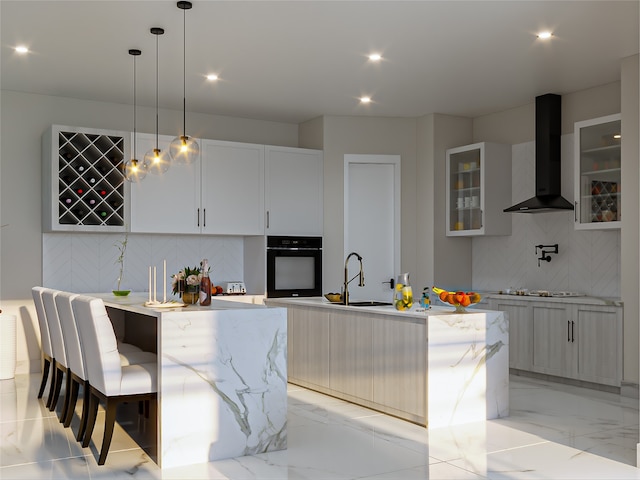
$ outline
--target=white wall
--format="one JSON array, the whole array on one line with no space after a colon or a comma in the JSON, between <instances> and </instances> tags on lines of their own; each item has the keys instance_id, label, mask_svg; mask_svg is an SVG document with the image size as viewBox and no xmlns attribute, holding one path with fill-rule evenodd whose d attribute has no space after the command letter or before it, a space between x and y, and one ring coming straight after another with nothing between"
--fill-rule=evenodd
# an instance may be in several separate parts
<instances>
[{"instance_id":1,"label":"white wall","mask_svg":"<svg viewBox=\"0 0 640 480\"><path fill-rule=\"evenodd\" d=\"M639 137L640 128L639 113L640 100L639 95L639 55L623 59L622 66L621 114L622 118L622 157L621 161L623 174L622 187L624 193L622 198L623 226L621 244L621 253L623 260L621 271L622 293L624 304L624 334L623 381L639 384L639 374L640 296L640 171L639 160L640 156Z\"/></svg>"},{"instance_id":2,"label":"white wall","mask_svg":"<svg viewBox=\"0 0 640 480\"><path fill-rule=\"evenodd\" d=\"M157 274L156 291L162 301L163 291L163 260L167 262L167 291L170 296L171 275L186 267L198 267L201 259L207 258L211 267L210 278L214 285L221 285L225 282L243 280L243 259L244 245L241 236L128 234L127 245L121 289L142 292L149 292L149 266L155 266ZM115 263L120 253L116 244L125 238L125 234L75 233L47 233L43 235L43 286L78 293L107 292L116 289L119 272L119 264Z\"/></svg>"},{"instance_id":3,"label":"white wall","mask_svg":"<svg viewBox=\"0 0 640 480\"><path fill-rule=\"evenodd\" d=\"M324 286L327 291L340 291L344 273L344 241L343 222L344 210L343 206L344 190L344 154L399 154L401 158L401 221L402 225L401 254L401 270L415 273L416 241L416 207L415 203L417 183L416 178L416 120L408 118L387 118L336 116L324 116L323 121L324 173L324 239L323 250L324 272Z\"/></svg>"},{"instance_id":4,"label":"white wall","mask_svg":"<svg viewBox=\"0 0 640 480\"><path fill-rule=\"evenodd\" d=\"M515 287L536 288L549 282L569 290L597 290L596 284L604 285L604 290L622 297L624 304L623 386L627 384L637 385L639 381L639 256L639 195L638 139L639 135L638 118L638 55L623 60L621 68L622 81L562 95L563 169L562 193L572 201L573 184L567 177L568 162L573 160L572 153L567 153L569 135L573 134L574 122L622 112L623 145L622 149L623 195L623 224L621 232L573 232L569 226L573 219L562 220L563 213L543 214L538 220L515 214L512 237L539 231L539 238L557 238L568 245L576 241L592 246L595 255L602 249L603 257L593 258L587 256L571 261L566 257L559 262L552 260L550 264L539 269L532 261L531 243L538 243L537 238L532 241L525 235L521 236L529 247L521 252L534 270L530 277L514 273L502 276L506 267L498 274L480 280L482 274L477 268L487 272L489 268L478 263L495 258L495 245L501 246L500 251L507 252L514 239L498 239L489 246L489 239L474 239L474 282L481 282L487 286L504 288L510 285L499 285L500 281L513 282ZM492 141L525 146L535 138L534 103L473 119L474 141ZM604 257L607 266L619 264L619 282L613 281L611 271L598 272L594 263ZM578 266L575 262L582 262L587 273L596 277L590 285L578 281L575 276ZM616 243L619 247L619 261L607 255ZM531 165L533 153L513 157ZM533 195L534 174L530 173L530 195L521 195L522 199ZM514 198L524 188L513 185ZM513 175L519 175L519 166L514 162ZM515 259L518 253L506 253L508 258ZM556 270L560 270L560 277L551 278ZM544 233L556 230L552 235Z\"/></svg>"},{"instance_id":5,"label":"white wall","mask_svg":"<svg viewBox=\"0 0 640 480\"><path fill-rule=\"evenodd\" d=\"M479 237L473 238L473 289L481 291L496 291L511 287L518 288L579 292L590 295L604 297L620 297L620 230L596 230L592 231L574 230L574 211L532 214L513 214L512 236ZM535 157L535 145L533 141L512 146L512 204L534 197ZM573 203L573 168L574 134L562 135L562 156L563 196ZM559 254L550 254L552 261L537 263L540 251L536 254L535 244L549 245L558 243Z\"/></svg>"},{"instance_id":6,"label":"white wall","mask_svg":"<svg viewBox=\"0 0 640 480\"><path fill-rule=\"evenodd\" d=\"M2 90L0 94L0 136L1 140L0 153L0 224L5 225L1 230L0 255L0 307L4 313L18 315L18 372L32 371L40 369L38 362L28 360L39 358L39 334L30 290L32 286L42 284L41 169L41 134L52 124L115 130L132 130L132 106L58 97L28 94ZM228 117L197 114L187 114L188 133L196 137L298 147L298 125ZM174 135L181 129L182 112L161 110L159 116L159 129L161 134ZM137 131L144 132L155 132L155 109L139 107L137 113L138 120Z\"/></svg>"}]
</instances>

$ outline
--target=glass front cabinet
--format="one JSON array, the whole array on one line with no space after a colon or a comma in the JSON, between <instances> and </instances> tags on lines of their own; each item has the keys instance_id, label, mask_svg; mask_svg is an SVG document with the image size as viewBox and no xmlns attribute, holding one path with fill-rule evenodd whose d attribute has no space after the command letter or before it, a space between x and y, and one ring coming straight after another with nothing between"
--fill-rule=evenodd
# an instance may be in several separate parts
<instances>
[{"instance_id":1,"label":"glass front cabinet","mask_svg":"<svg viewBox=\"0 0 640 480\"><path fill-rule=\"evenodd\" d=\"M447 215L446 236L502 235L511 235L511 214L502 211L511 205L511 145L484 142L450 149L446 153L446 207Z\"/></svg>"},{"instance_id":2,"label":"glass front cabinet","mask_svg":"<svg viewBox=\"0 0 640 480\"><path fill-rule=\"evenodd\" d=\"M575 229L599 229L620 228L621 218L621 114L616 114L575 123L574 139L575 143Z\"/></svg>"}]
</instances>

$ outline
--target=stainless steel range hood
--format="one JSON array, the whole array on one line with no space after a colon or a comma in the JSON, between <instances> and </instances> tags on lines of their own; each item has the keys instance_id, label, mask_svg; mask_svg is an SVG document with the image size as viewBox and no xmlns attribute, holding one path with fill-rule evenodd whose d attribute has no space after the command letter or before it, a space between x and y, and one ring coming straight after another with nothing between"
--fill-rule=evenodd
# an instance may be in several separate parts
<instances>
[{"instance_id":1,"label":"stainless steel range hood","mask_svg":"<svg viewBox=\"0 0 640 480\"><path fill-rule=\"evenodd\" d=\"M535 108L536 112L535 175L536 196L505 209L504 212L519 213L538 213L573 210L573 204L561 196L561 95L547 94L536 97L536 103Z\"/></svg>"}]
</instances>

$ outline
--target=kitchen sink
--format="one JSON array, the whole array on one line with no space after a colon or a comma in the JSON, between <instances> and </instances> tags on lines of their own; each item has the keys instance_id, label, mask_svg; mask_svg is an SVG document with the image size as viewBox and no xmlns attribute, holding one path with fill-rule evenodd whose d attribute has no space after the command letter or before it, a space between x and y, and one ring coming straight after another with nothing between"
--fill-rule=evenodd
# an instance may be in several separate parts
<instances>
[{"instance_id":1,"label":"kitchen sink","mask_svg":"<svg viewBox=\"0 0 640 480\"><path fill-rule=\"evenodd\" d=\"M375 301L355 301L353 302L349 302L349 306L356 306L363 307L370 306L368 307L375 306L390 306L393 304L389 302Z\"/></svg>"}]
</instances>

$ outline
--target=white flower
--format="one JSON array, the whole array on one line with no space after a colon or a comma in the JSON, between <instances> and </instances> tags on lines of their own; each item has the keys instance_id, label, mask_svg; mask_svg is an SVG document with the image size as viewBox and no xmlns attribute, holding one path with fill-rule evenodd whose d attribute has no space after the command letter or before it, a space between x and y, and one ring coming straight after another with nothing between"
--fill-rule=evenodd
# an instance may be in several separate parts
<instances>
[{"instance_id":1,"label":"white flower","mask_svg":"<svg viewBox=\"0 0 640 480\"><path fill-rule=\"evenodd\" d=\"M191 286L198 285L200 284L200 280L198 275L189 275L186 279L186 284Z\"/></svg>"}]
</instances>

